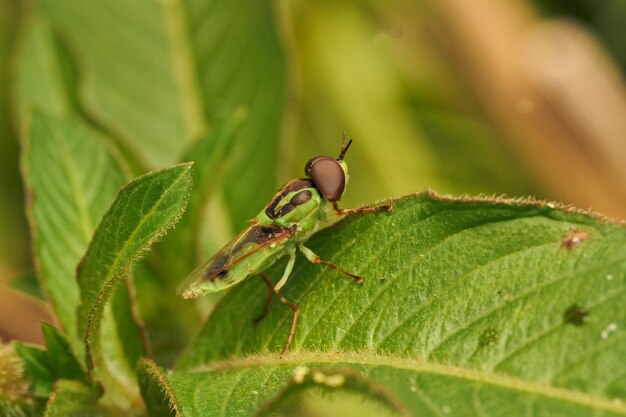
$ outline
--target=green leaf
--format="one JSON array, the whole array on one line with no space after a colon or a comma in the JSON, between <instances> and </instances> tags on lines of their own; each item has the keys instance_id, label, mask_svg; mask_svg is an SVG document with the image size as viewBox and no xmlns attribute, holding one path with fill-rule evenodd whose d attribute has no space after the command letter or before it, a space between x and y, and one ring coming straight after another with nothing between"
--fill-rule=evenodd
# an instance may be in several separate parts
<instances>
[{"instance_id":1,"label":"green leaf","mask_svg":"<svg viewBox=\"0 0 626 417\"><path fill-rule=\"evenodd\" d=\"M105 385L106 394L113 400L119 402L118 396L126 397L133 401L135 394L134 369L140 348L133 346L134 341L124 339L117 342L121 346L112 346L106 333L101 334L103 313L106 307L110 308L117 303L106 303L116 290L119 291L132 263L137 260L170 228L178 221L186 206L191 186L192 164L188 163L144 175L123 187L96 231L85 256L79 265L78 274L82 302L79 309L80 336L86 339L89 369L95 372L95 377ZM107 353L132 349L136 354L114 364L115 368L107 368L104 358ZM124 326L123 322L117 321L117 325Z\"/></svg>"},{"instance_id":2,"label":"green leaf","mask_svg":"<svg viewBox=\"0 0 626 417\"><path fill-rule=\"evenodd\" d=\"M241 106L248 108L248 116L238 135L239 148L227 176L226 198L233 218L239 226L265 203L264 199L274 191L279 138L285 93L285 59L279 43L273 2L248 0L244 3L196 0L179 0L167 2L111 0L105 3L76 0L58 1L42 0L43 11L76 48L82 84L80 99L90 115L109 130L125 140L130 148L151 167L162 167L179 160L188 145L206 133L207 126L217 125Z\"/></svg>"},{"instance_id":3,"label":"green leaf","mask_svg":"<svg viewBox=\"0 0 626 417\"><path fill-rule=\"evenodd\" d=\"M67 340L58 330L47 324L42 324L42 330L46 344L46 349L33 345L15 342L14 347L21 360L27 374L32 382L32 392L38 397L46 397L53 392L55 383L61 379L75 380L84 383L89 383L86 373L78 361Z\"/></svg>"},{"instance_id":4,"label":"green leaf","mask_svg":"<svg viewBox=\"0 0 626 417\"><path fill-rule=\"evenodd\" d=\"M106 139L77 121L54 118L36 110L31 116L29 130L23 137L22 168L27 194L27 211L33 236L37 270L42 286L49 298L60 323L75 351L82 352L83 340L78 336L76 314L79 298L79 291L75 275L76 268L87 247L97 223L114 197L118 189L125 181L121 170L112 156Z\"/></svg>"},{"instance_id":5,"label":"green leaf","mask_svg":"<svg viewBox=\"0 0 626 417\"><path fill-rule=\"evenodd\" d=\"M75 381L67 380L61 380L56 384L54 393L50 398L46 406L45 417L95 417L120 415L118 410L117 414L112 411L96 404L99 396L98 390Z\"/></svg>"},{"instance_id":6,"label":"green leaf","mask_svg":"<svg viewBox=\"0 0 626 417\"><path fill-rule=\"evenodd\" d=\"M550 387L542 383L531 383L508 377L495 375L487 376L482 372L474 372L450 366L429 366L419 362L396 358L389 361L351 354L332 355L331 360L321 360L318 355L299 358L313 365L312 369L273 357L255 357L237 362L225 362L197 372L169 373L164 380L153 380L153 384L168 383L181 411L179 415L187 417L210 415L221 416L239 415L243 416L274 415L269 412L280 408L289 396L301 396L309 389L316 388L331 392L357 392L377 398L389 410L400 416L443 416L450 415L473 416L495 415L502 416L523 416L532 415L558 417L592 416L596 413L606 416L624 416L626 412L624 405L615 401L578 392ZM362 384L355 384L345 374L351 375Z\"/></svg>"},{"instance_id":7,"label":"green leaf","mask_svg":"<svg viewBox=\"0 0 626 417\"><path fill-rule=\"evenodd\" d=\"M67 36L70 43L76 45L83 82L81 100L90 113L111 130L127 140L132 148L152 167L160 167L176 162L184 146L204 130L204 121L188 44L186 40L179 2L160 2L142 1L130 3L120 0L114 0L106 4L77 1L40 1L43 11ZM111 30L112 22L120 30Z\"/></svg>"},{"instance_id":8,"label":"green leaf","mask_svg":"<svg viewBox=\"0 0 626 417\"><path fill-rule=\"evenodd\" d=\"M179 405L175 403L175 399L168 382L161 370L151 359L143 359L138 366L138 376L143 399L150 416L157 417L163 417L176 416L180 415Z\"/></svg>"},{"instance_id":9,"label":"green leaf","mask_svg":"<svg viewBox=\"0 0 626 417\"><path fill-rule=\"evenodd\" d=\"M14 342L13 344L15 351L20 358L22 362L25 372L28 376L32 384L31 390L35 396L46 397L53 391L55 379L56 379L46 351L41 347L20 342Z\"/></svg>"},{"instance_id":10,"label":"green leaf","mask_svg":"<svg viewBox=\"0 0 626 417\"><path fill-rule=\"evenodd\" d=\"M46 353L48 357L48 363L55 377L55 380L60 379L74 380L85 383L89 383L86 373L73 352L69 343L65 337L56 329L50 325L43 323L42 330L46 345Z\"/></svg>"},{"instance_id":11,"label":"green leaf","mask_svg":"<svg viewBox=\"0 0 626 417\"><path fill-rule=\"evenodd\" d=\"M293 344L284 360L277 355L287 338L293 312L275 300L266 319L254 327L251 320L261 311L267 290L260 279L250 279L226 295L179 364L179 371L166 375L173 394L187 416L208 413L227 415L243 409L242 415L252 415L298 374L295 367L322 368L328 373L347 368L381 387L413 415L583 415L626 415L626 344L622 343L626 325L626 272L626 228L586 214L534 201L443 198L427 193L395 200L393 212L354 216L314 236L307 245L324 259L365 277L361 287L330 269L311 264L300 258L282 294L300 307L301 313ZM268 270L269 277L279 277L283 262Z\"/></svg>"}]
</instances>

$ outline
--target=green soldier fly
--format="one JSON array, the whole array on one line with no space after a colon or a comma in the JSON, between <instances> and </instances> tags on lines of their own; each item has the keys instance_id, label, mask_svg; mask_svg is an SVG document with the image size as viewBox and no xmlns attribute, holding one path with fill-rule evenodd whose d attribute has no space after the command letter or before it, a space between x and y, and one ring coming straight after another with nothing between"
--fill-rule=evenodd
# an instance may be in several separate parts
<instances>
[{"instance_id":1,"label":"green soldier fly","mask_svg":"<svg viewBox=\"0 0 626 417\"><path fill-rule=\"evenodd\" d=\"M329 267L343 274L361 284L363 279L323 260L303 244L318 231L335 223L347 215L368 213L392 210L392 205L386 205L348 210L339 208L338 203L345 191L348 181L348 168L344 158L353 140L347 143L344 133L339 157L321 156L310 159L305 166L306 178L293 179L283 186L257 216L251 220L252 224L217 252L211 259L191 273L186 282L191 282L182 293L183 298L190 299L209 293L220 291L235 285L252 275L259 275L267 285L269 290L267 300L261 313L253 322L259 322L267 313L273 294L293 311L293 318L287 342L281 352L281 357L290 346L296 329L299 311L297 306L283 297L280 292L290 275L294 265L297 248L312 263ZM280 281L274 285L263 271L285 255L290 257Z\"/></svg>"}]
</instances>

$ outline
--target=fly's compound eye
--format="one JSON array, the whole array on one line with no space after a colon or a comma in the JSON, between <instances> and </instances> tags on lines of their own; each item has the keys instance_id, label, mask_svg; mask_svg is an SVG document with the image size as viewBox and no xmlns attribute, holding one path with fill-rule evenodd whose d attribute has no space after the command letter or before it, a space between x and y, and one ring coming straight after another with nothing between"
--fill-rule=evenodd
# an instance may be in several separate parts
<instances>
[{"instance_id":1,"label":"fly's compound eye","mask_svg":"<svg viewBox=\"0 0 626 417\"><path fill-rule=\"evenodd\" d=\"M319 159L326 158L328 157L318 156L309 160L305 165L305 174L307 177L311 177L311 168Z\"/></svg>"},{"instance_id":2,"label":"fly's compound eye","mask_svg":"<svg viewBox=\"0 0 626 417\"><path fill-rule=\"evenodd\" d=\"M345 188L345 173L338 161L330 157L324 156L311 159L305 166L305 170L314 182L317 188L328 201L334 202L340 200Z\"/></svg>"}]
</instances>

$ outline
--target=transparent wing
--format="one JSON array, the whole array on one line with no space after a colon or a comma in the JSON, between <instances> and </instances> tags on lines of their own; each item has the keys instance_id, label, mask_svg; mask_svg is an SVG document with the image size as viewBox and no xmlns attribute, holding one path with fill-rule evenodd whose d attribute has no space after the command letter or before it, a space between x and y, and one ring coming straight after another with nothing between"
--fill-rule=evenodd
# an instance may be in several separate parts
<instances>
[{"instance_id":1,"label":"transparent wing","mask_svg":"<svg viewBox=\"0 0 626 417\"><path fill-rule=\"evenodd\" d=\"M252 255L264 251L268 251L270 246L288 240L296 231L296 227L288 228L269 227L257 225L251 225L223 247L211 258L192 272L183 282L177 292L187 298L193 298L205 293L219 291L245 279L250 274L238 274L231 271L237 264L244 262Z\"/></svg>"}]
</instances>

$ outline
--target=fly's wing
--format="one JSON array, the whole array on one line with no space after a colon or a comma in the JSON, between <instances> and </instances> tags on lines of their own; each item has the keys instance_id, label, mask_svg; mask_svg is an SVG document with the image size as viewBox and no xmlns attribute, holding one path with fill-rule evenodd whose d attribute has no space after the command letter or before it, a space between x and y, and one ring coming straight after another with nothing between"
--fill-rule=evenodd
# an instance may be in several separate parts
<instances>
[{"instance_id":1,"label":"fly's wing","mask_svg":"<svg viewBox=\"0 0 626 417\"><path fill-rule=\"evenodd\" d=\"M257 225L252 225L246 229L223 247L208 261L192 272L184 282L179 290L185 298L194 298L208 293L220 291L238 283L254 273L260 271L282 256L284 252L284 244L296 231L297 227L287 228L269 227Z\"/></svg>"}]
</instances>

